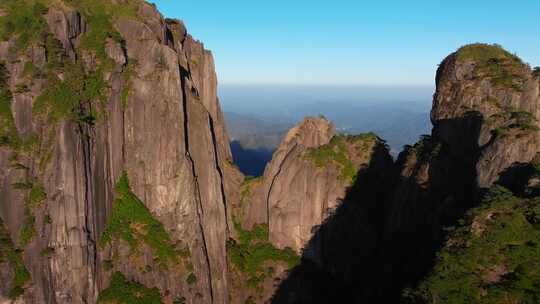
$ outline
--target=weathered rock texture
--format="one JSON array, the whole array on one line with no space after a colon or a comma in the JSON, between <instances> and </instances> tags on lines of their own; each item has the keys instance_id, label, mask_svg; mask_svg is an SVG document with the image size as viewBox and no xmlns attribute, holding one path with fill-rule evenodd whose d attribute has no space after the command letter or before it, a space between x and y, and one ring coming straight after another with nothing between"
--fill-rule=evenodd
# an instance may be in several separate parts
<instances>
[{"instance_id":1,"label":"weathered rock texture","mask_svg":"<svg viewBox=\"0 0 540 304\"><path fill-rule=\"evenodd\" d=\"M9 72L7 83L12 96L10 107L19 142L4 143L0 148L0 217L4 220L12 238L23 252L24 260L33 280L25 285L24 299L26 303L95 303L100 291L106 288L112 271L121 271L128 279L158 288L165 302L184 299L186 303L227 303L229 291L226 246L229 230L227 195L233 195L233 181L226 183L225 176L241 176L232 165L229 142L216 92L217 84L212 54L188 34L182 22L163 18L152 5L139 1L106 2L97 7L66 3L42 9L36 20L43 20L41 27L42 34L19 50L14 49L24 33L14 31L7 41L0 41L0 60ZM111 216L116 196L114 188L123 171L127 172L133 193L142 201L154 217L162 223L177 249L190 252L183 264L164 267L156 264L156 254L150 246L143 246L135 254L124 240L116 240L107 244L98 244ZM73 79L65 71L74 66L81 69L85 75L96 75L104 84L86 82L82 90L90 90L92 85L99 86L99 93L74 100L60 100L63 95L52 95L42 112L35 109L47 88L53 87L51 77L58 77L67 87ZM43 199L29 207L33 189L42 184ZM21 244L21 232L30 224L34 231L26 244ZM61 102L73 102L73 107L55 116ZM95 22L107 11L107 21ZM29 89L18 90L22 83ZM36 74L28 75L31 66Z\"/></svg>"},{"instance_id":2,"label":"weathered rock texture","mask_svg":"<svg viewBox=\"0 0 540 304\"><path fill-rule=\"evenodd\" d=\"M496 183L505 184L522 164L532 162L538 151L539 85L538 77L521 60L498 46L476 44L463 47L446 58L439 67L436 80L437 88L434 98L431 116L434 127L431 136L425 136L417 143L401 153L396 164L395 190L388 220L386 245L390 252L399 252L400 248L415 248L410 250L402 250L398 255L386 256L387 260L396 260L390 266L392 274L386 274L402 284L406 280L411 284L429 269L435 251L445 234L442 228L453 226L466 211L477 204L484 190Z\"/></svg>"},{"instance_id":3,"label":"weathered rock texture","mask_svg":"<svg viewBox=\"0 0 540 304\"><path fill-rule=\"evenodd\" d=\"M539 75L519 59L497 46L477 44L463 47L443 61L437 73L437 90L434 96L431 118L434 126L432 134L423 136L417 144L405 147L392 169L377 157L373 157L369 167L388 173L391 178L371 173L357 180L335 212L322 223L305 248L303 262L292 270L280 284L273 298L273 303L328 303L332 302L355 303L398 303L405 301L402 297L404 287L413 286L430 270L437 250L441 246L447 231L452 229L467 210L477 205L485 190L496 183L515 189L515 193L534 194L537 190L537 175L531 174L531 162L536 165L538 156L538 132ZM288 233L278 235L277 239L295 239L294 230L284 229L280 218L275 226L278 232L282 229ZM310 197L318 191L305 191L305 196ZM318 253L314 260L310 254L312 248ZM272 228L272 212L269 221Z\"/></svg>"},{"instance_id":4,"label":"weathered rock texture","mask_svg":"<svg viewBox=\"0 0 540 304\"><path fill-rule=\"evenodd\" d=\"M248 181L243 185L241 203L236 212L236 217L247 230L259 224L267 225L270 244L281 249L290 248L304 259L323 267L335 267L327 264L328 256L336 252L326 246L332 246L334 238L352 236L344 233L344 225L327 223L343 208L344 201L359 192L356 187L371 187L365 177L376 170L383 175L391 166L392 162L385 144L373 134L350 136L336 135L334 125L324 118L314 118L310 117L305 119L297 126L290 130L275 153L272 160L267 166L263 177ZM236 296L239 304L249 295L262 303L275 293L276 282L285 278L285 268L280 267L273 274L274 284L267 284L257 293L246 293ZM357 217L355 225L346 225L350 231L360 225L370 226L372 219ZM384 179L370 175L370 183L382 182ZM318 228L323 224L329 227L323 231ZM370 209L366 204L360 208ZM360 205L362 200L357 197Z\"/></svg>"},{"instance_id":5,"label":"weathered rock texture","mask_svg":"<svg viewBox=\"0 0 540 304\"><path fill-rule=\"evenodd\" d=\"M443 61L437 73L437 89L434 99L431 116L434 127L433 134L439 140L448 146L453 155L467 157L477 157L476 163L477 181L479 187L488 187L498 179L500 173L514 163L526 163L532 160L539 148L538 143L537 121L540 117L539 102L540 84L529 67L517 57L496 46L476 44L463 47Z\"/></svg>"},{"instance_id":6,"label":"weathered rock texture","mask_svg":"<svg viewBox=\"0 0 540 304\"><path fill-rule=\"evenodd\" d=\"M291 204L300 212L302 208L297 207L298 199L301 201L308 201L304 193L297 197L283 189L284 184L291 182L280 179L282 177L289 178L295 176L297 168L288 168L292 165L296 165L299 167L309 163L302 160L302 155L308 148L316 148L329 143L331 139L335 134L335 126L325 119L319 118L306 118L303 122L289 131L280 145L274 153L272 160L267 166L262 179L262 183L257 183L249 191L251 195L244 201L249 201L244 208L243 223L248 228L257 223L265 223L269 224L273 213L278 212L278 207L275 205L281 200L279 196L290 194L286 203L296 201L296 203ZM294 247L298 252L301 248L303 243L294 244ZM303 182L305 187L307 182L311 182L315 180L307 181L304 175ZM303 191L306 187L301 188L295 187L295 191ZM300 224L297 220L293 220L293 225ZM323 211L322 205L319 211ZM301 182L299 178L296 182ZM318 208L308 208L314 210ZM272 228L270 232L272 236Z\"/></svg>"},{"instance_id":7,"label":"weathered rock texture","mask_svg":"<svg viewBox=\"0 0 540 304\"><path fill-rule=\"evenodd\" d=\"M524 194L538 193L538 174L524 174L522 169L533 170L539 159L540 77L519 59L495 45L468 45L445 59L437 72L437 86L431 116L434 127L431 135L404 149L394 165L384 142L373 134L350 136L336 135L334 126L324 118L307 118L289 132L260 179L246 179L232 163L228 137L216 92L217 83L212 54L188 34L182 21L163 18L153 5L138 0L54 1L48 7L34 1L3 1L0 5L0 246L0 301L18 303L94 303L110 295L112 277L138 282L150 295L155 287L164 303L243 303L272 301L276 303L398 302L403 286L417 282L428 270L445 234L443 227L455 225L457 219L478 202L484 190L497 182Z\"/></svg>"}]
</instances>

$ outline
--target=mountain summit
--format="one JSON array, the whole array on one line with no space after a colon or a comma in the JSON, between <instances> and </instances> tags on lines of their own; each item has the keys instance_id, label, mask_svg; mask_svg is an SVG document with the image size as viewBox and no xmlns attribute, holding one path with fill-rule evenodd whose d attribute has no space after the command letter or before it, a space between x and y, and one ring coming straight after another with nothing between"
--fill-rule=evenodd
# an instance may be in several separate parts
<instances>
[{"instance_id":1,"label":"mountain summit","mask_svg":"<svg viewBox=\"0 0 540 304\"><path fill-rule=\"evenodd\" d=\"M432 113L433 131L405 149L394 163L384 140L375 134L337 135L333 124L324 117L307 117L288 132L260 178L245 177L232 162L229 140L217 95L217 82L212 53L188 33L182 21L164 18L153 5L140 0L7 0L0 3L0 281L0 303L512 303L536 303L540 301L539 132L540 74L498 45L479 44L464 46L444 60L438 69Z\"/></svg>"}]
</instances>

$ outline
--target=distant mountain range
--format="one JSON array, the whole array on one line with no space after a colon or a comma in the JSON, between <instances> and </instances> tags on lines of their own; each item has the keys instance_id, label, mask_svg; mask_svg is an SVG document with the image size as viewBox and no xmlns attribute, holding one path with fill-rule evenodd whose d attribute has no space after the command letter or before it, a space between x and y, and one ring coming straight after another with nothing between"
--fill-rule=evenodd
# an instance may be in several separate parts
<instances>
[{"instance_id":1,"label":"distant mountain range","mask_svg":"<svg viewBox=\"0 0 540 304\"><path fill-rule=\"evenodd\" d=\"M271 158L272 153L288 130L305 116L312 115L312 116L323 115L335 123L338 133L351 134L374 132L388 143L392 154L395 158L404 145L411 144L417 141L420 135L429 133L431 126L429 119L429 104L425 102L402 101L398 102L362 102L354 103L350 101L319 102L313 101L308 104L303 99L295 103L291 102L287 106L263 102L257 103L260 107L259 111L237 109L244 113L229 112L225 102L225 119L232 143L231 147L235 162L245 174L257 176L262 174L265 165Z\"/></svg>"},{"instance_id":2,"label":"distant mountain range","mask_svg":"<svg viewBox=\"0 0 540 304\"><path fill-rule=\"evenodd\" d=\"M213 54L187 32L181 20L164 18L153 5L142 0L67 1L0 0L0 283L0 303L51 304L129 304L133 303L262 304L394 303L399 304L540 303L540 72L498 45L476 44L464 46L444 59L436 72L436 94L432 88L355 87L335 86L301 87L281 86L222 88L219 102ZM412 142L393 161L388 143L395 151ZM346 135L342 134L375 131L389 143L372 134Z\"/></svg>"}]
</instances>

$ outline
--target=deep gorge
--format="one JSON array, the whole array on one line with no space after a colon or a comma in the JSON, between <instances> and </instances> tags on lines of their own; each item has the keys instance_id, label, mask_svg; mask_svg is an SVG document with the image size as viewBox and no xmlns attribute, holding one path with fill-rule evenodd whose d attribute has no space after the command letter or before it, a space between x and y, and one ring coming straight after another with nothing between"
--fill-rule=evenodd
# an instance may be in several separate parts
<instances>
[{"instance_id":1,"label":"deep gorge","mask_svg":"<svg viewBox=\"0 0 540 304\"><path fill-rule=\"evenodd\" d=\"M245 177L233 162L226 125L217 95L217 79L212 53L188 33L182 21L164 18L152 4L139 0L11 0L0 3L0 279L0 303L504 303L540 303L540 240L539 161L540 73L498 45L480 44L465 45L444 59L438 69L431 118L433 131L404 149L394 162L385 141L376 134L338 135L334 124L323 117L308 117L288 131L260 177Z\"/></svg>"}]
</instances>

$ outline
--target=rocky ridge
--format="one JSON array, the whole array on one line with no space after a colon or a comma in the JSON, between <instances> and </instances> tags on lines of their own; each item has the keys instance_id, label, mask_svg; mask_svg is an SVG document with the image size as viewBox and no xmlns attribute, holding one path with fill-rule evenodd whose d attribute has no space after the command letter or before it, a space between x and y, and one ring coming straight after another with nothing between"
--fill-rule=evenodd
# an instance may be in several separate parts
<instances>
[{"instance_id":1,"label":"rocky ridge","mask_svg":"<svg viewBox=\"0 0 540 304\"><path fill-rule=\"evenodd\" d=\"M333 124L324 118L308 117L290 130L276 151L263 176L259 178L246 180L242 186L241 201L234 208L239 230L257 230L261 226L267 229L268 242L279 249L301 255L303 260L322 265L326 264L327 257L326 242L331 243L336 235L333 230L343 229L340 223L323 231L319 228L338 213L350 193L358 193L362 191L351 189L358 185L367 186L373 183L384 181L384 177L374 176L373 171L383 172L390 167L392 162L386 144L374 134L364 134L353 136L337 135ZM289 269L272 264L273 271L270 275L266 275L261 283L263 288L235 296L241 304L246 298L264 302L271 298L280 281L285 280ZM369 209L366 205L360 208Z\"/></svg>"},{"instance_id":2,"label":"rocky ridge","mask_svg":"<svg viewBox=\"0 0 540 304\"><path fill-rule=\"evenodd\" d=\"M141 301L151 303L325 303L334 302L429 301L439 294L442 300L453 299L454 291L436 278L467 275L463 272L441 272L456 243L470 241L492 229L493 214L508 214L514 226L530 233L511 244L527 255L536 246L539 128L540 74L497 45L474 44L463 47L446 58L438 68L432 113L433 131L405 149L394 164L384 141L373 134L336 135L334 125L324 118L309 117L288 132L261 178L246 178L234 167L225 126L216 91L217 83L212 54L188 34L182 21L163 18L154 6L140 0L44 1L7 1L0 4L0 263L1 301L20 303L80 303ZM509 296L517 300L532 295L529 289L515 289L523 273L536 284L534 273L521 271L520 259L487 269L483 263L473 270L484 274L475 279L482 293L470 293L471 299L500 299L501 291L490 286L504 281ZM466 216L465 227L451 234L433 269L432 261L461 217ZM530 265L539 262L534 257L522 260ZM471 250L488 246L480 241ZM412 286L407 295L405 300L401 291Z\"/></svg>"},{"instance_id":3,"label":"rocky ridge","mask_svg":"<svg viewBox=\"0 0 540 304\"><path fill-rule=\"evenodd\" d=\"M478 205L487 189L496 184L511 187L508 180L518 182L521 167L534 161L538 151L538 127L539 81L529 66L497 45L473 44L461 48L443 61L437 72L436 86L431 117L434 126L431 136L426 136L413 146L407 147L400 155L396 165L395 193L387 226L387 240L384 246L395 249L407 247L415 250L402 251L399 255L385 258L396 260L392 266L391 277L402 282L406 279L410 282L420 279L430 267L437 247L443 242L448 228L452 229L468 210ZM397 283L396 290L403 288L403 283Z\"/></svg>"}]
</instances>

